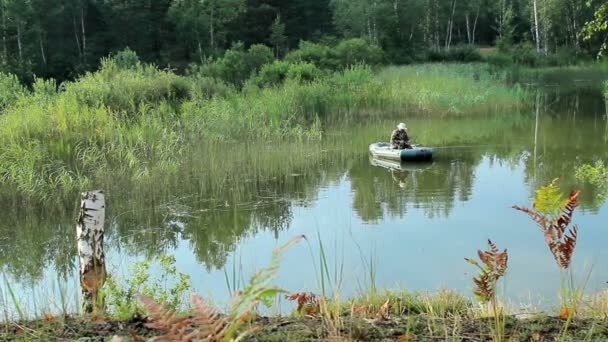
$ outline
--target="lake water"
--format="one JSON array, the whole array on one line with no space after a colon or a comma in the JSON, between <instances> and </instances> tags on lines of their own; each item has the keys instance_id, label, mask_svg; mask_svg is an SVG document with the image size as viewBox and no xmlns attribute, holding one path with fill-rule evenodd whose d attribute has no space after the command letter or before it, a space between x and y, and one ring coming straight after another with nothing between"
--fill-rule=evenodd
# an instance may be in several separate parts
<instances>
[{"instance_id":1,"label":"lake water","mask_svg":"<svg viewBox=\"0 0 608 342\"><path fill-rule=\"evenodd\" d=\"M576 211L573 221L581 226L573 266L579 280L591 272L587 287L589 293L605 287L608 280L608 206L590 187L574 179L575 168L584 163L608 159L606 107L598 83L607 75L566 73L541 77L539 85L531 86L534 99L529 107L513 113L488 113L484 116L413 117L405 113L370 114L328 125L322 142L253 143L238 147L231 143L199 146L173 176L155 175L135 182L110 175L97 184L107 192L107 244L108 272L126 276L130 265L139 260L155 261L162 252L176 256L178 269L190 275L195 290L220 304L228 302L230 286L247 280L253 271L267 264L273 248L302 233L308 238L286 252L276 284L292 292L306 291L319 292L319 238L323 244L331 277L329 287L339 287L342 296L350 296L373 286L383 288L431 291L447 287L469 295L475 268L464 261L491 240L509 251L509 266L504 295L514 304L548 307L556 301L559 287L559 272L539 230L527 216L510 208L514 204L530 206L535 189L558 177L564 193L576 188L583 189L581 207ZM59 310L66 300L73 310L78 293L75 223L78 194L52 200L46 205L31 205L18 196L4 196L0 203L0 305L10 314L15 312L9 288L30 314ZM366 149L371 142L386 141L396 123L405 121L415 142L436 147L434 163L388 165L371 160Z\"/></svg>"}]
</instances>

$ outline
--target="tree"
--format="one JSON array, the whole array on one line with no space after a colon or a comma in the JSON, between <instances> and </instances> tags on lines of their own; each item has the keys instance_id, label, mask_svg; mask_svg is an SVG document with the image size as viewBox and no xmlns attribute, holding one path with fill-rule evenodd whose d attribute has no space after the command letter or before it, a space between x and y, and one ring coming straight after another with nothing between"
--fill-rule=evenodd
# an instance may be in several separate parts
<instances>
[{"instance_id":1,"label":"tree","mask_svg":"<svg viewBox=\"0 0 608 342\"><path fill-rule=\"evenodd\" d=\"M285 34L285 24L281 22L280 14L279 16L278 14L275 20L272 24L271 29L270 42L273 46L275 50L275 54L278 59L282 54L281 52L284 47L286 42L287 42L287 38Z\"/></svg>"},{"instance_id":2,"label":"tree","mask_svg":"<svg viewBox=\"0 0 608 342\"><path fill-rule=\"evenodd\" d=\"M244 0L174 0L171 5L169 12L170 18L177 28L178 34L187 41L195 44L199 57L202 61L204 55L203 50L203 36L208 36L207 45L210 49L212 53L216 53L219 45L218 42L223 42L227 32L225 30L228 23L237 18L244 9L245 4Z\"/></svg>"},{"instance_id":3,"label":"tree","mask_svg":"<svg viewBox=\"0 0 608 342\"><path fill-rule=\"evenodd\" d=\"M601 42L597 53L598 58L602 57L603 53L607 48L608 38L608 3L604 3L597 8L594 13L594 19L586 23L583 29L583 33L585 41L589 41L595 38ZM586 6L591 7L591 1L588 1Z\"/></svg>"}]
</instances>

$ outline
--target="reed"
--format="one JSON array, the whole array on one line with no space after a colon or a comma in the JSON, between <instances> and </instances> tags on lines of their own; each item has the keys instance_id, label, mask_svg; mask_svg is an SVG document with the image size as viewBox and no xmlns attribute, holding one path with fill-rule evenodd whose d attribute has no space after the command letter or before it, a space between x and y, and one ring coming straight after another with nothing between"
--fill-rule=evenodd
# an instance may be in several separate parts
<instances>
[{"instance_id":1,"label":"reed","mask_svg":"<svg viewBox=\"0 0 608 342\"><path fill-rule=\"evenodd\" d=\"M61 191L72 192L90 186L107 173L112 171L112 176L125 175L138 180L178 169L185 154L203 142L234 142L259 139L274 141L296 140L307 141L322 139L324 122L371 113L392 112L423 113L427 115L452 115L477 114L500 110L516 111L526 105L527 93L522 87L507 87L504 77L490 74L482 65L458 65L391 67L377 74L367 66L355 66L311 80L291 79L278 87L262 88L251 85L240 91L214 80L193 75L184 77L142 63L125 69L111 59L104 59L100 70L58 87L52 80L37 80L31 93L25 92L14 99L7 100L0 121L0 175L2 182L24 194L41 199Z\"/></svg>"}]
</instances>

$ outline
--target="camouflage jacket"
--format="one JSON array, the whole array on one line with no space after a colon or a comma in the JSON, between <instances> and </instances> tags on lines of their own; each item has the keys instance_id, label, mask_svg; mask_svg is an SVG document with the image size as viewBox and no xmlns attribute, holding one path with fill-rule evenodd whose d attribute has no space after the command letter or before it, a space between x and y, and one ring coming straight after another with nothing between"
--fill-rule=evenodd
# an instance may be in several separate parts
<instances>
[{"instance_id":1,"label":"camouflage jacket","mask_svg":"<svg viewBox=\"0 0 608 342\"><path fill-rule=\"evenodd\" d=\"M393 149L402 149L409 148L411 147L409 143L409 137L406 131L404 130L395 129L392 133L390 142Z\"/></svg>"}]
</instances>

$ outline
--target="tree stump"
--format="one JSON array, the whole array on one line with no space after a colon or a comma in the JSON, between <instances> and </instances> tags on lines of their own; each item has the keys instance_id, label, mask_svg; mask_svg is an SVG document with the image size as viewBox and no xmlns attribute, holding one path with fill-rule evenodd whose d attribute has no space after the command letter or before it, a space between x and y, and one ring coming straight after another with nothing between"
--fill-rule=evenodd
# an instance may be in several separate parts
<instances>
[{"instance_id":1,"label":"tree stump","mask_svg":"<svg viewBox=\"0 0 608 342\"><path fill-rule=\"evenodd\" d=\"M105 197L103 191L98 190L81 193L81 199L80 210L77 223L77 243L80 266L80 280L83 300L82 304L83 312L88 314L96 311L98 303L98 293L105 282L106 278L105 258L103 242L104 238L105 202Z\"/></svg>"}]
</instances>

